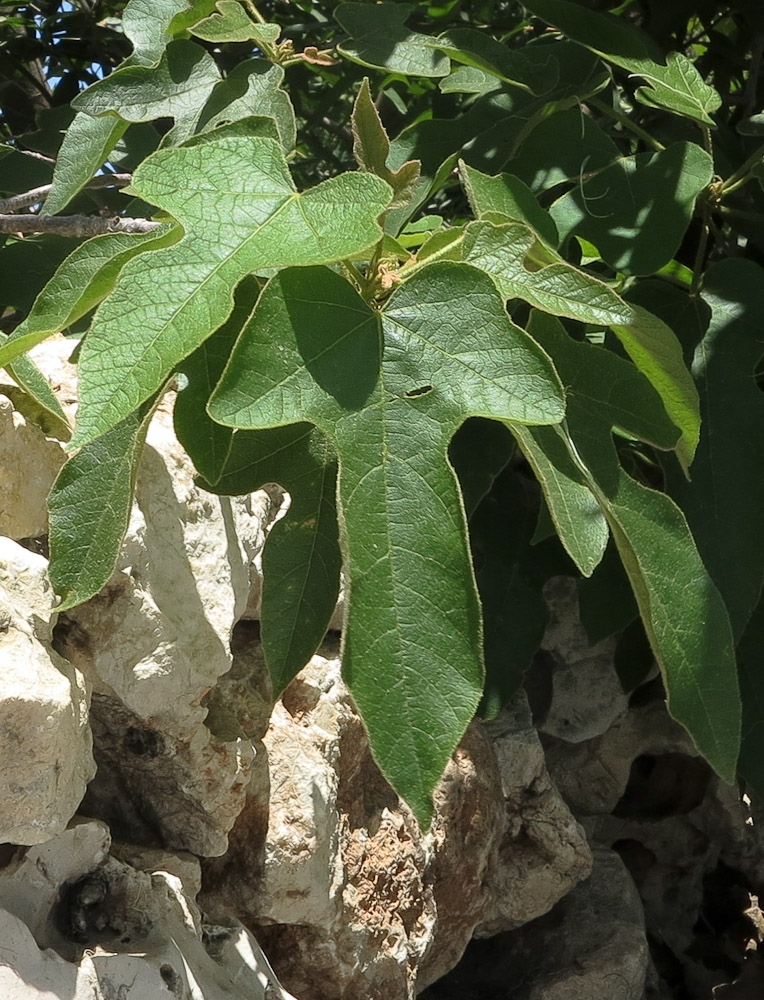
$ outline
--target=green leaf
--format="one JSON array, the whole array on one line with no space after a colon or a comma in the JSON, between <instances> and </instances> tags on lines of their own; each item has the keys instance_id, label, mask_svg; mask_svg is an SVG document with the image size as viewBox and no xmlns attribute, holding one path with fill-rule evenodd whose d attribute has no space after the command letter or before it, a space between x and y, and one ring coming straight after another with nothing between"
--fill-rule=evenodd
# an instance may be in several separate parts
<instances>
[{"instance_id":1,"label":"green leaf","mask_svg":"<svg viewBox=\"0 0 764 1000\"><path fill-rule=\"evenodd\" d=\"M214 487L203 482L199 484L215 493L235 495L250 492L267 483L278 483L291 494L289 512L270 529L263 556L263 588L261 606L261 636L275 696L279 695L315 652L325 635L338 599L341 563L336 508L337 459L333 449L322 433L305 423L261 431L235 431L225 466Z\"/></svg>"},{"instance_id":2,"label":"green leaf","mask_svg":"<svg viewBox=\"0 0 764 1000\"><path fill-rule=\"evenodd\" d=\"M382 235L376 220L390 198L389 186L370 174L345 174L332 178L301 194L296 191L281 150L274 140L225 136L193 147L159 150L136 170L132 186L138 195L166 210L182 224L186 235L176 245L136 258L126 264L111 296L100 306L84 345L80 365L80 408L74 442L77 447L107 431L155 392L178 363L198 347L230 314L235 285L253 270L338 260L370 247Z\"/></svg>"},{"instance_id":3,"label":"green leaf","mask_svg":"<svg viewBox=\"0 0 764 1000\"><path fill-rule=\"evenodd\" d=\"M716 125L710 115L722 105L721 96L715 89L705 83L693 63L682 53L672 52L667 55L665 67L660 65L639 70L638 74L647 81L647 86L637 88L635 97L646 106L667 110L709 125Z\"/></svg>"},{"instance_id":4,"label":"green leaf","mask_svg":"<svg viewBox=\"0 0 764 1000\"><path fill-rule=\"evenodd\" d=\"M14 392L15 387L1 387L1 391L12 400L16 409L39 426L46 435L56 437L62 441L68 441L71 436L72 428L48 381L36 365L29 358L17 358L13 365L7 365L7 370L24 395Z\"/></svg>"},{"instance_id":5,"label":"green leaf","mask_svg":"<svg viewBox=\"0 0 764 1000\"><path fill-rule=\"evenodd\" d=\"M62 611L87 601L101 590L114 571L129 520L138 462L154 405L146 404L141 410L133 413L96 441L90 442L68 460L57 477L48 499L50 518L50 578L55 591L62 600L56 609Z\"/></svg>"},{"instance_id":6,"label":"green leaf","mask_svg":"<svg viewBox=\"0 0 764 1000\"><path fill-rule=\"evenodd\" d=\"M220 127L223 122L234 122L255 115L270 118L275 122L283 149L286 153L294 149L296 138L295 114L290 99L281 86L284 79L284 69L261 59L252 59L240 63L221 81L215 87L200 112L195 128L198 133Z\"/></svg>"},{"instance_id":7,"label":"green leaf","mask_svg":"<svg viewBox=\"0 0 764 1000\"><path fill-rule=\"evenodd\" d=\"M127 123L112 117L94 118L87 114L81 113L76 115L66 131L55 164L51 189L42 207L41 214L54 215L62 211L93 177L106 160L109 153L119 140L127 128Z\"/></svg>"},{"instance_id":8,"label":"green leaf","mask_svg":"<svg viewBox=\"0 0 764 1000\"><path fill-rule=\"evenodd\" d=\"M556 201L549 210L563 241L572 234L584 237L598 248L604 260L615 269L631 275L653 274L674 257L692 217L697 197L713 178L713 161L707 152L695 143L678 142L661 151L622 158L600 170L592 169L584 160L576 187Z\"/></svg>"},{"instance_id":9,"label":"green leaf","mask_svg":"<svg viewBox=\"0 0 764 1000\"><path fill-rule=\"evenodd\" d=\"M386 69L391 72L414 76L435 77L445 76L449 72L450 64L448 58L433 48L433 39L429 36L418 33L407 28L405 22L414 9L414 4L393 2L375 4L343 3L335 8L334 16L351 38L337 47L339 51L348 58L365 66Z\"/></svg>"},{"instance_id":10,"label":"green leaf","mask_svg":"<svg viewBox=\"0 0 764 1000\"><path fill-rule=\"evenodd\" d=\"M590 578L578 580L578 590L580 619L591 645L595 645L607 637L620 633L638 617L638 610L631 587L614 543L610 542L601 561Z\"/></svg>"},{"instance_id":11,"label":"green leaf","mask_svg":"<svg viewBox=\"0 0 764 1000\"><path fill-rule=\"evenodd\" d=\"M442 93L457 93L484 94L501 89L501 83L497 77L485 71L469 66L460 66L455 69L446 77L440 80L439 88Z\"/></svg>"},{"instance_id":12,"label":"green leaf","mask_svg":"<svg viewBox=\"0 0 764 1000\"><path fill-rule=\"evenodd\" d=\"M595 325L610 325L629 322L634 316L633 308L624 302L607 284L566 263L557 255L551 258L555 262L539 267L535 259L530 268L525 264L534 249L536 238L534 232L522 223L495 224L485 221L468 224L463 245L464 260L489 273L505 299L520 298L545 311Z\"/></svg>"},{"instance_id":13,"label":"green leaf","mask_svg":"<svg viewBox=\"0 0 764 1000\"><path fill-rule=\"evenodd\" d=\"M0 342L0 368L8 364L35 345L55 333L62 331L88 312L112 290L121 269L127 261L142 251L171 244L181 236L179 229L165 226L158 230L144 234L107 234L95 237L79 245L64 261L39 294L29 314L8 339Z\"/></svg>"},{"instance_id":14,"label":"green leaf","mask_svg":"<svg viewBox=\"0 0 764 1000\"><path fill-rule=\"evenodd\" d=\"M191 27L192 34L205 40L215 42L242 42L252 40L259 44L275 44L280 34L280 27L275 24L258 24L250 18L239 0L218 0L215 13Z\"/></svg>"},{"instance_id":15,"label":"green leaf","mask_svg":"<svg viewBox=\"0 0 764 1000\"><path fill-rule=\"evenodd\" d=\"M761 337L761 318L764 313L764 271L752 261L731 258L713 265L704 276L702 297L711 310L710 322L697 344L692 369L698 385L702 420L700 440L690 482L670 467L666 469L669 491L685 512L708 571L724 597L736 639L740 637L758 601L764 574L764 536L757 526L764 506L764 399L755 378L764 350Z\"/></svg>"},{"instance_id":16,"label":"green leaf","mask_svg":"<svg viewBox=\"0 0 764 1000\"><path fill-rule=\"evenodd\" d=\"M553 89L558 83L559 65L550 52L546 62L527 58L523 50L513 49L494 39L484 31L469 28L453 29L430 41L431 45L447 54L455 61L486 72L505 83L522 87L535 94L543 94Z\"/></svg>"},{"instance_id":17,"label":"green leaf","mask_svg":"<svg viewBox=\"0 0 764 1000\"><path fill-rule=\"evenodd\" d=\"M621 155L617 146L589 115L584 114L580 108L558 111L538 122L530 133L525 136L516 157L511 161L511 173L526 183L536 195L566 182L579 183L579 178L600 170L620 160Z\"/></svg>"},{"instance_id":18,"label":"green leaf","mask_svg":"<svg viewBox=\"0 0 764 1000\"><path fill-rule=\"evenodd\" d=\"M638 438L663 436L664 447L671 427L651 386L626 362L602 349L573 341L554 319L535 313L530 329L551 354L569 392L565 439L572 457L603 509L636 597L642 619L665 682L669 712L687 729L702 754L725 780L733 781L740 739L740 703L732 634L724 604L701 560L684 517L670 498L636 483L620 467L611 436L611 427L618 426ZM555 431L540 427L532 432L542 448ZM608 396L603 398L602 387L608 386Z\"/></svg>"},{"instance_id":19,"label":"green leaf","mask_svg":"<svg viewBox=\"0 0 764 1000\"><path fill-rule=\"evenodd\" d=\"M246 277L236 289L234 308L226 322L179 365L179 371L188 382L178 393L173 411L176 436L193 462L196 469L205 481L205 488L213 489L223 475L231 448L233 431L212 420L205 411L211 394L222 374L234 344L255 306L259 293L259 285L254 277ZM259 483L249 489L241 489L242 493L250 492L263 484Z\"/></svg>"},{"instance_id":20,"label":"green leaf","mask_svg":"<svg viewBox=\"0 0 764 1000\"><path fill-rule=\"evenodd\" d=\"M699 434L699 415L697 391L684 363L680 344L671 329L657 317L641 307L626 302L608 285L563 261L546 248L543 256L556 262L539 266L541 256L534 249L535 238L531 230L517 222L499 226L483 221L468 225L462 247L463 259L485 270L494 280L505 299L520 298L543 311L595 325L610 325L634 363L660 394L667 413L682 432L682 437L675 447L685 469L692 460Z\"/></svg>"},{"instance_id":21,"label":"green leaf","mask_svg":"<svg viewBox=\"0 0 764 1000\"><path fill-rule=\"evenodd\" d=\"M157 66L167 46L177 34L199 19L206 16L214 7L214 0L130 0L124 10L122 18L122 29L133 45L133 52L130 57L130 63L148 67Z\"/></svg>"},{"instance_id":22,"label":"green leaf","mask_svg":"<svg viewBox=\"0 0 764 1000\"><path fill-rule=\"evenodd\" d=\"M175 134L183 139L190 133L213 89L220 80L220 73L214 60L204 49L192 42L181 39L168 44L157 67L127 65L92 85L71 102L77 110L93 116L118 114L123 121L145 122L165 117L174 118L176 125Z\"/></svg>"},{"instance_id":23,"label":"green leaf","mask_svg":"<svg viewBox=\"0 0 764 1000\"><path fill-rule=\"evenodd\" d=\"M343 670L368 728L373 752L384 773L426 826L432 814L431 792L478 704L483 676L479 610L457 483L445 453L458 426L470 415L543 422L559 421L563 413L562 391L548 358L509 319L490 279L469 266L445 263L428 266L395 291L384 308L381 364L378 319L346 280L326 268L286 269L269 282L209 405L211 416L230 427L263 428L309 420L328 435L339 457L338 516L349 591Z\"/></svg>"},{"instance_id":24,"label":"green leaf","mask_svg":"<svg viewBox=\"0 0 764 1000\"><path fill-rule=\"evenodd\" d=\"M361 169L375 174L387 182L393 190L393 199L390 204L390 208L406 208L420 175L421 164L417 161L409 161L395 171L390 170L386 164L390 149L390 143L376 108L371 98L368 78L364 78L355 102L351 119L353 138L353 150L356 161Z\"/></svg>"},{"instance_id":25,"label":"green leaf","mask_svg":"<svg viewBox=\"0 0 764 1000\"><path fill-rule=\"evenodd\" d=\"M638 369L644 373L661 396L666 411L674 423L682 431L682 436L675 449L681 465L686 473L694 457L700 435L700 415L697 389L683 361L681 345L672 330L656 316L640 306L634 305L634 315L630 323L622 325L615 324L612 328Z\"/></svg>"},{"instance_id":26,"label":"green leaf","mask_svg":"<svg viewBox=\"0 0 764 1000\"><path fill-rule=\"evenodd\" d=\"M518 177L510 174L502 174L492 177L460 161L459 166L461 180L475 216L479 217L488 213L493 213L505 216L510 220L522 222L530 226L543 241L554 247L559 246L559 235L556 227L548 212L541 207L533 193Z\"/></svg>"},{"instance_id":27,"label":"green leaf","mask_svg":"<svg viewBox=\"0 0 764 1000\"><path fill-rule=\"evenodd\" d=\"M586 46L610 62L646 79L649 84L636 90L638 99L648 106L661 108L708 125L715 124L709 114L721 107L721 98L717 91L705 83L695 67L686 57L678 53L670 54L665 64L660 49L651 37L624 18L589 10L568 0L524 0L525 7L531 12L559 29L570 38Z\"/></svg>"},{"instance_id":28,"label":"green leaf","mask_svg":"<svg viewBox=\"0 0 764 1000\"><path fill-rule=\"evenodd\" d=\"M493 718L516 694L542 640L548 619L548 611L537 581L533 586L525 576L526 561L535 559L530 544L538 509L538 499L530 483L510 467L502 472L470 520L470 540L484 617L484 646L486 678L479 714L483 717ZM501 428L509 438L506 427Z\"/></svg>"},{"instance_id":29,"label":"green leaf","mask_svg":"<svg viewBox=\"0 0 764 1000\"><path fill-rule=\"evenodd\" d=\"M609 532L607 521L585 478L572 459L560 438L554 434L541 434L525 427L509 424L510 428L541 486L552 521L562 544L585 578L590 576L602 558L608 542Z\"/></svg>"}]
</instances>

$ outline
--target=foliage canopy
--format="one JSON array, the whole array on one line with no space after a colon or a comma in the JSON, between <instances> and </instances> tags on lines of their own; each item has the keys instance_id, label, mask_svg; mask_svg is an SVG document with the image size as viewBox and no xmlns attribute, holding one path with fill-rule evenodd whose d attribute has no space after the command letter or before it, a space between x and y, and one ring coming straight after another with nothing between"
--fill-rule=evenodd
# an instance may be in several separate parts
<instances>
[{"instance_id":1,"label":"foliage canopy","mask_svg":"<svg viewBox=\"0 0 764 1000\"><path fill-rule=\"evenodd\" d=\"M426 824L433 787L475 711L492 715L515 692L540 642L547 617L541 587L555 573L578 576L583 621L592 641L618 634L622 684L629 691L658 663L670 710L719 774L764 795L761 669L764 457L761 391L764 185L761 52L747 46L764 32L760 4L462 0L404 3L219 0L131 0L127 3L38 4L0 6L4 81L0 172L2 364L13 385L1 387L69 445L70 457L50 495L50 574L64 610L94 597L113 572L126 526L146 426L162 394L175 393L175 426L206 490L232 496L276 481L292 494L292 507L266 543L261 635L275 687L280 692L318 647L329 624L344 570L343 667L381 769ZM80 410L73 430L26 351L60 331L72 339L80 367Z\"/></svg>"}]
</instances>

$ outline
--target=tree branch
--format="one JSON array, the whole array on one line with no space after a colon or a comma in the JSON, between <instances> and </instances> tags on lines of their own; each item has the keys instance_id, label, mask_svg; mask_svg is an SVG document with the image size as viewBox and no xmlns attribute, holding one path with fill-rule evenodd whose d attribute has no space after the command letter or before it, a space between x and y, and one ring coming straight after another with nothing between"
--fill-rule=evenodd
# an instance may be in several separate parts
<instances>
[{"instance_id":1,"label":"tree branch","mask_svg":"<svg viewBox=\"0 0 764 1000\"><path fill-rule=\"evenodd\" d=\"M27 233L39 232L55 233L62 236L89 237L110 233L145 233L153 231L161 226L160 222L142 219L77 215L67 216L41 216L29 214L13 215L0 215L0 233Z\"/></svg>"},{"instance_id":2,"label":"tree branch","mask_svg":"<svg viewBox=\"0 0 764 1000\"><path fill-rule=\"evenodd\" d=\"M0 214L11 213L44 201L52 189L52 183L0 200ZM84 187L88 188L115 187L124 187L132 181L132 175L128 173L122 174L104 174L95 177Z\"/></svg>"}]
</instances>

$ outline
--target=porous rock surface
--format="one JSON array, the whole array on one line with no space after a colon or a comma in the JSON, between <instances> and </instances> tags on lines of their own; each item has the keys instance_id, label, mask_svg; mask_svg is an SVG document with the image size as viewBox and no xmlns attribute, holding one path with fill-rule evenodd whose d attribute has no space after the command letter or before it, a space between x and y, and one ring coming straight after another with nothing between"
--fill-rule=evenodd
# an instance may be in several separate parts
<instances>
[{"instance_id":1,"label":"porous rock surface","mask_svg":"<svg viewBox=\"0 0 764 1000\"><path fill-rule=\"evenodd\" d=\"M0 537L0 804L0 843L39 844L61 832L75 813L95 772L91 734L88 724L89 689L81 672L51 649L53 594L46 576L47 561L8 538Z\"/></svg>"},{"instance_id":2,"label":"porous rock surface","mask_svg":"<svg viewBox=\"0 0 764 1000\"><path fill-rule=\"evenodd\" d=\"M489 729L475 722L468 730L435 793L435 815L430 831L423 835L409 810L384 780L371 756L365 731L340 675L339 659L317 656L298 676L275 707L266 742L271 782L267 816L255 795L235 826L227 856L205 862L203 904L212 914L230 905L265 945L284 984L302 999L412 997L455 965L473 935L515 927L545 912L590 871L591 855L581 829L549 781L540 744L523 697Z\"/></svg>"},{"instance_id":3,"label":"porous rock surface","mask_svg":"<svg viewBox=\"0 0 764 1000\"><path fill-rule=\"evenodd\" d=\"M198 888L198 861L157 851L113 850L108 828L101 822L82 819L58 836L37 847L6 852L0 872L0 937L3 946L0 967L0 995L6 1000L157 1000L164 997L186 1000L293 1000L281 987L253 936L232 919L223 927L207 923L192 898ZM132 864L120 859L120 854L130 857Z\"/></svg>"}]
</instances>

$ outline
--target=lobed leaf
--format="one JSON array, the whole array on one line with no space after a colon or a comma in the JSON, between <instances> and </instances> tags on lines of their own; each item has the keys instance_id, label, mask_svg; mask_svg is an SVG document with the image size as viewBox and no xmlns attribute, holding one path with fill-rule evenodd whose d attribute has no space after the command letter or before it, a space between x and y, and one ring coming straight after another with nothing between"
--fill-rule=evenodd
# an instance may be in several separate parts
<instances>
[{"instance_id":1,"label":"lobed leaf","mask_svg":"<svg viewBox=\"0 0 764 1000\"><path fill-rule=\"evenodd\" d=\"M291 495L289 512L277 521L270 530L263 555L263 586L260 615L263 650L276 698L315 653L326 633L339 595L341 562L336 509L337 457L325 435L306 424L293 425L262 431L231 431L218 425L233 436L222 472L214 486L201 480L200 485L214 493L236 495L250 492L268 483L278 483Z\"/></svg>"},{"instance_id":2,"label":"lobed leaf","mask_svg":"<svg viewBox=\"0 0 764 1000\"><path fill-rule=\"evenodd\" d=\"M234 288L243 277L254 270L337 260L367 248L382 235L376 219L389 201L390 188L371 174L345 174L329 179L301 195L296 191L278 144L271 139L225 136L188 147L160 150L147 159L136 172L132 187L141 197L171 213L182 225L186 235L176 244L127 262L110 297L100 306L84 345L80 365L80 408L73 446L79 446L107 431L151 396L182 359L192 353L231 313Z\"/></svg>"},{"instance_id":3,"label":"lobed leaf","mask_svg":"<svg viewBox=\"0 0 764 1000\"><path fill-rule=\"evenodd\" d=\"M154 406L148 403L139 411L134 412L97 440L86 444L68 460L57 477L48 499L49 514L50 578L56 594L62 599L57 609L62 611L85 602L98 593L114 572L129 520L140 453Z\"/></svg>"},{"instance_id":4,"label":"lobed leaf","mask_svg":"<svg viewBox=\"0 0 764 1000\"><path fill-rule=\"evenodd\" d=\"M576 186L552 204L549 211L557 226L562 242L571 234L583 237L596 246L605 261L615 269L631 275L654 273L671 260L679 247L693 214L697 198L713 178L713 163L709 153L694 143L676 142L664 150L621 158L600 170L592 169L591 163L582 160Z\"/></svg>"},{"instance_id":5,"label":"lobed leaf","mask_svg":"<svg viewBox=\"0 0 764 1000\"><path fill-rule=\"evenodd\" d=\"M80 193L104 163L111 151L127 129L127 122L112 117L94 118L87 114L78 113L66 131L54 167L51 189L41 209L41 215L55 215L62 211L76 195Z\"/></svg>"},{"instance_id":6,"label":"lobed leaf","mask_svg":"<svg viewBox=\"0 0 764 1000\"><path fill-rule=\"evenodd\" d=\"M721 98L717 91L705 83L697 70L687 57L673 52L664 63L663 53L650 36L625 19L587 9L568 0L529 0L523 4L531 12L559 29L570 38L586 46L610 62L646 79L648 85L637 90L637 98L649 106L661 108L708 125L715 124L710 114L721 106Z\"/></svg>"},{"instance_id":7,"label":"lobed leaf","mask_svg":"<svg viewBox=\"0 0 764 1000\"><path fill-rule=\"evenodd\" d=\"M260 43L275 44L280 34L280 27L275 24L260 24L253 21L238 0L217 0L214 13L192 26L190 30L192 34L204 40L215 42L242 42L251 40Z\"/></svg>"},{"instance_id":8,"label":"lobed leaf","mask_svg":"<svg viewBox=\"0 0 764 1000\"><path fill-rule=\"evenodd\" d=\"M369 731L372 748L379 765L425 826L432 814L431 792L479 702L483 676L479 610L458 486L445 452L458 426L471 414L526 421L554 422L563 416L563 393L548 358L509 319L489 278L470 266L444 263L428 266L393 293L382 314L384 344L380 343L379 319L344 279L325 268L286 269L269 282L209 404L210 415L229 427L264 428L310 420L330 438L339 458L338 514L343 555L349 586L343 670Z\"/></svg>"},{"instance_id":9,"label":"lobed leaf","mask_svg":"<svg viewBox=\"0 0 764 1000\"><path fill-rule=\"evenodd\" d=\"M65 259L37 297L28 315L9 337L0 344L0 367L5 366L43 340L55 333L62 331L87 313L111 291L124 264L139 252L171 244L181 233L167 225L159 230L144 234L107 234L95 237L82 243Z\"/></svg>"},{"instance_id":10,"label":"lobed leaf","mask_svg":"<svg viewBox=\"0 0 764 1000\"><path fill-rule=\"evenodd\" d=\"M157 66L126 65L94 84L74 99L71 105L79 111L94 116L117 114L123 121L145 122L167 117L174 119L178 136L184 138L190 133L213 89L220 80L220 73L214 60L202 47L188 40L181 39L168 43Z\"/></svg>"},{"instance_id":11,"label":"lobed leaf","mask_svg":"<svg viewBox=\"0 0 764 1000\"><path fill-rule=\"evenodd\" d=\"M387 167L387 160L390 149L389 139L371 97L368 78L364 78L355 102L351 119L353 138L353 151L356 161L361 169L375 174L387 182L393 190L393 197L389 208L405 208L408 204L420 175L421 166L418 161L408 161L394 172Z\"/></svg>"}]
</instances>

